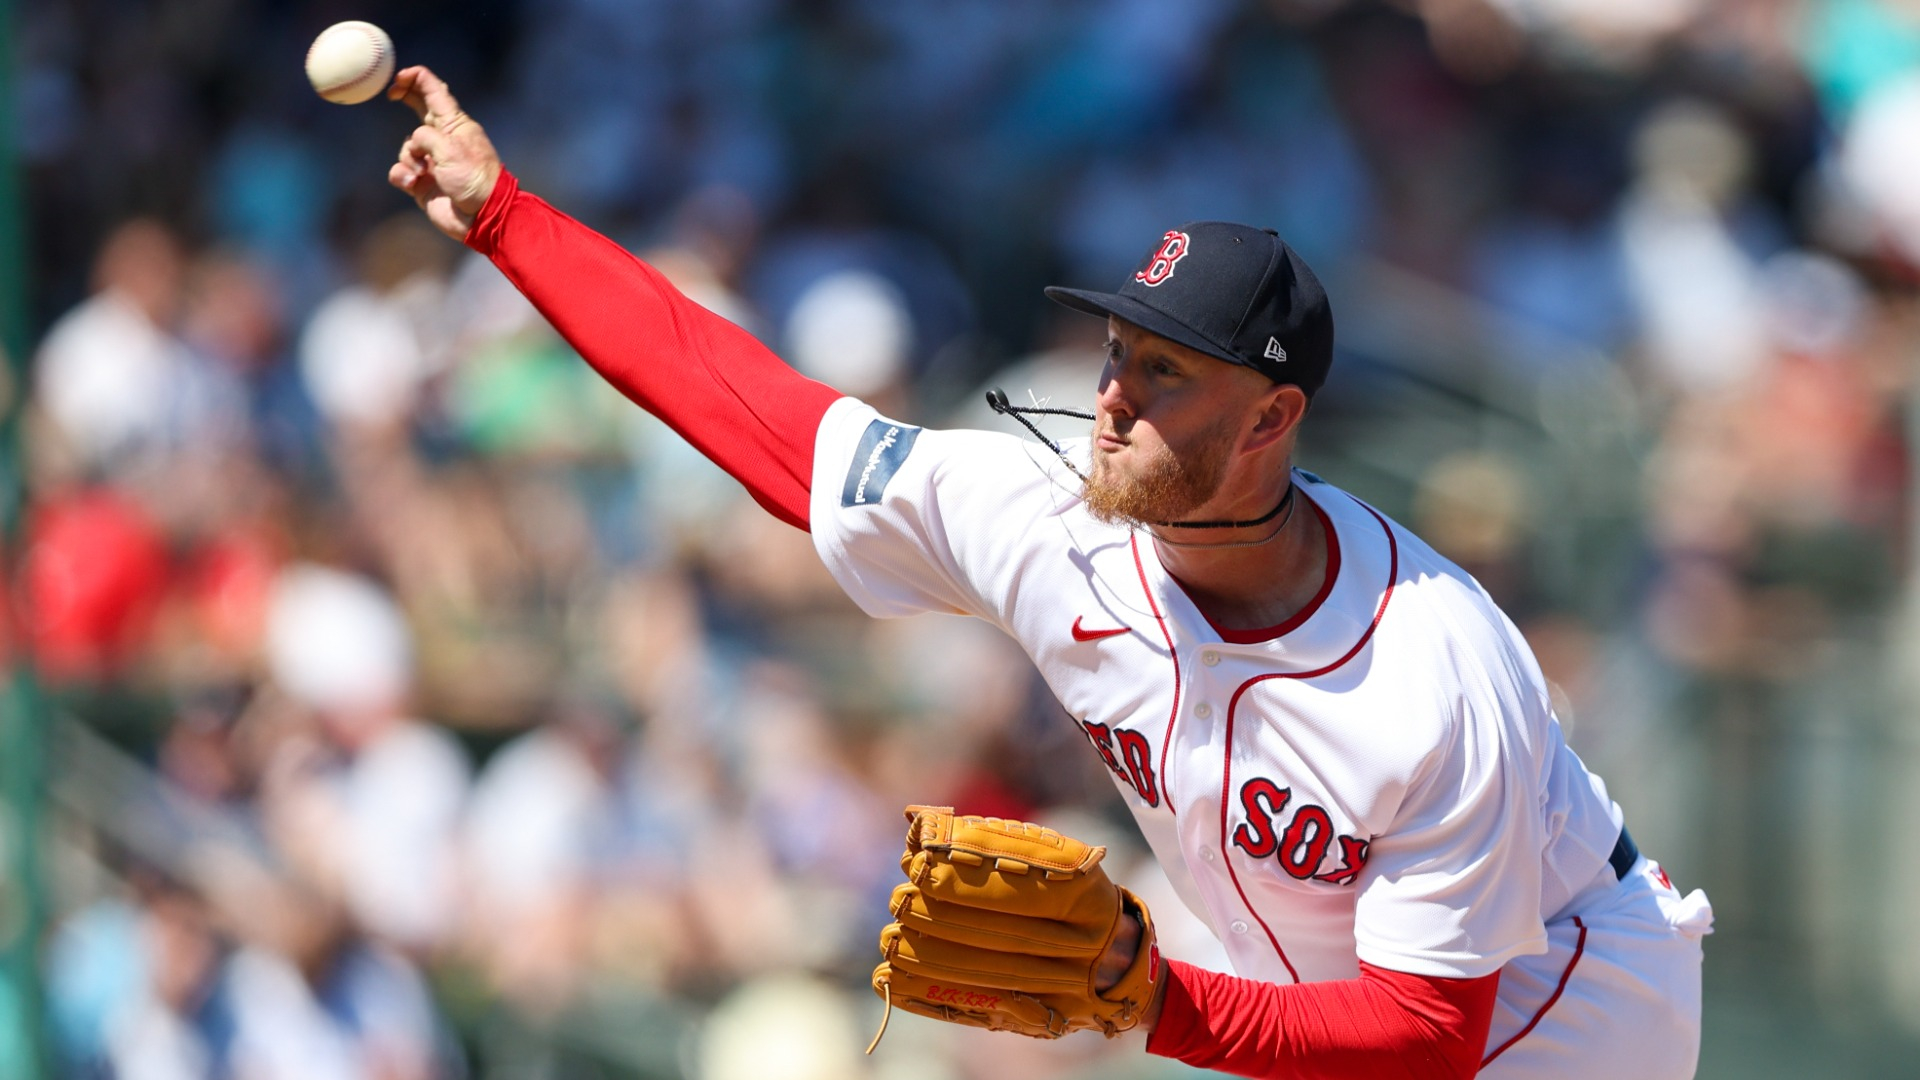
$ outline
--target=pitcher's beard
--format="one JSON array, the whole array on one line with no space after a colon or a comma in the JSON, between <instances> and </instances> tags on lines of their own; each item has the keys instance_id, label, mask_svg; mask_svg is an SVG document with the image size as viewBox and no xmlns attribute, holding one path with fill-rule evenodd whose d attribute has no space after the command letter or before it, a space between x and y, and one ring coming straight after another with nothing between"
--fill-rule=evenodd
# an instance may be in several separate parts
<instances>
[{"instance_id":1,"label":"pitcher's beard","mask_svg":"<svg viewBox=\"0 0 1920 1080\"><path fill-rule=\"evenodd\" d=\"M1162 444L1141 460L1135 476L1119 476L1110 464L1110 456L1096 448L1092 455L1091 467L1083 485L1083 499L1090 515L1106 524L1139 527L1178 521L1212 499L1223 483L1233 432L1229 425L1223 424L1198 434L1184 455Z\"/></svg>"}]
</instances>

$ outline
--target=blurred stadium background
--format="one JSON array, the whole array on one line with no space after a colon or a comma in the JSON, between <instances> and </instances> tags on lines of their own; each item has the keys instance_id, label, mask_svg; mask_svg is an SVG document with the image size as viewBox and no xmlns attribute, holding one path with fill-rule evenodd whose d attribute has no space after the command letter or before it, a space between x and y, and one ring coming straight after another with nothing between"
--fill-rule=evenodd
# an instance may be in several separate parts
<instances>
[{"instance_id":1,"label":"blurred stadium background","mask_svg":"<svg viewBox=\"0 0 1920 1080\"><path fill-rule=\"evenodd\" d=\"M305 44L330 21L368 18L448 79L528 186L646 257L805 370L916 422L986 425L981 386L1085 402L1098 324L1050 309L1043 283L1112 286L1168 223L1216 216L1277 226L1329 279L1344 350L1311 427L1302 463L1376 501L1481 577L1526 631L1554 683L1574 745L1608 778L1644 848L1714 900L1702 1077L1920 1076L1920 710L1914 594L1920 297L1920 2L1909 0L424 0L17 0L0 4L0 295L8 424L0 487L14 608L0 755L0 1077L421 1078L1151 1078L1194 1074L1087 1036L1050 1046L899 1020L873 1060L857 1053L879 1010L865 984L907 801L1042 819L1113 844L1116 863L1151 893L1155 876L1096 762L1012 647L960 619L871 624L838 595L805 540L590 375L491 269L428 230L383 175L412 118L398 105L328 106L301 78ZM1207 943L1176 924L1172 950L1208 963Z\"/></svg>"}]
</instances>

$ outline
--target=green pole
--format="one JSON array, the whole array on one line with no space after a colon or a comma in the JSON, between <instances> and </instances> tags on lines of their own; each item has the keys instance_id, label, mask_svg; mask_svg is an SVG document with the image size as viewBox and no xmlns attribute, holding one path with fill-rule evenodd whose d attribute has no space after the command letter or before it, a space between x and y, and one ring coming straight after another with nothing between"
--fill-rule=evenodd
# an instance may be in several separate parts
<instances>
[{"instance_id":1,"label":"green pole","mask_svg":"<svg viewBox=\"0 0 1920 1080\"><path fill-rule=\"evenodd\" d=\"M0 627L4 627L4 658L0 663L0 813L0 1045L0 1076L27 1078L50 1076L39 955L47 914L43 857L44 714L26 657L12 584L21 561L22 522L26 493L21 419L29 364L25 221L17 157L14 4L0 0L0 351L6 365L0 372L0 587Z\"/></svg>"}]
</instances>

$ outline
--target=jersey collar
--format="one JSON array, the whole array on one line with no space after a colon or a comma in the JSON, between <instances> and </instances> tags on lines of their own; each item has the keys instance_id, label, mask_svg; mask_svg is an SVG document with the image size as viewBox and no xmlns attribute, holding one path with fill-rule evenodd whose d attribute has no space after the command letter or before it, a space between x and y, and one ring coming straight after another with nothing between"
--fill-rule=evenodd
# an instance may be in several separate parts
<instances>
[{"instance_id":1,"label":"jersey collar","mask_svg":"<svg viewBox=\"0 0 1920 1080\"><path fill-rule=\"evenodd\" d=\"M1146 581L1176 643L1192 646L1215 645L1238 652L1262 653L1281 670L1308 671L1337 662L1367 635L1379 613L1380 601L1391 585L1393 554L1385 520L1342 490L1316 482L1296 470L1293 478L1329 537L1327 577L1313 601L1282 625L1252 632L1218 629L1200 612L1179 582L1165 569L1151 540L1136 534L1135 540Z\"/></svg>"}]
</instances>

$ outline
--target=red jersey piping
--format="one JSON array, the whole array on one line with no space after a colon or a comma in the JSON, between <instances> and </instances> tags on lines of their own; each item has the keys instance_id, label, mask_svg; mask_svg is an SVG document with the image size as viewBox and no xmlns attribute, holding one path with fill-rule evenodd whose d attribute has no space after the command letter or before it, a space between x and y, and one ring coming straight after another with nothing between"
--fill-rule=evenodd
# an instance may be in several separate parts
<instances>
[{"instance_id":1,"label":"red jersey piping","mask_svg":"<svg viewBox=\"0 0 1920 1080\"><path fill-rule=\"evenodd\" d=\"M1561 996L1584 951L1588 930L1580 916L1574 916L1572 920L1579 930L1574 951L1554 991L1524 1027L1486 1056L1481 1063L1482 1070L1518 1041L1530 1033Z\"/></svg>"},{"instance_id":2,"label":"red jersey piping","mask_svg":"<svg viewBox=\"0 0 1920 1080\"><path fill-rule=\"evenodd\" d=\"M1295 983L1301 982L1298 975L1270 927L1248 899L1235 871L1229 846L1228 819L1233 748L1233 731L1239 702L1249 688L1258 683L1276 679L1309 679L1330 673L1353 659L1371 640L1388 607L1398 575L1397 543L1391 527L1378 512L1356 499L1356 503L1373 515L1385 533L1389 544L1390 564L1388 578L1372 622L1350 650L1335 661L1318 669L1294 673L1271 673L1249 679L1236 690L1228 705L1224 743L1225 747L1220 804L1220 853L1230 878L1244 906L1259 924ZM1166 769L1163 763L1163 788Z\"/></svg>"},{"instance_id":3,"label":"red jersey piping","mask_svg":"<svg viewBox=\"0 0 1920 1080\"><path fill-rule=\"evenodd\" d=\"M1224 642L1239 644L1257 644L1283 636L1298 628L1316 613L1330 595L1336 583L1341 564L1341 552L1337 532L1326 514L1314 500L1308 497L1307 502L1319 520L1328 544L1328 556L1326 569L1320 588L1307 605L1281 623L1272 627L1252 629L1235 629L1223 628L1201 611L1202 617ZM1169 575L1185 591L1184 583Z\"/></svg>"},{"instance_id":4,"label":"red jersey piping","mask_svg":"<svg viewBox=\"0 0 1920 1080\"><path fill-rule=\"evenodd\" d=\"M1174 697L1161 747L1161 790L1169 813L1177 816L1170 785L1172 771L1166 764L1171 737L1179 713L1181 689L1181 680L1177 652L1166 624L1166 620L1158 605L1146 575L1138 544L1138 532L1130 536L1131 549L1142 589L1164 640L1174 669Z\"/></svg>"}]
</instances>

